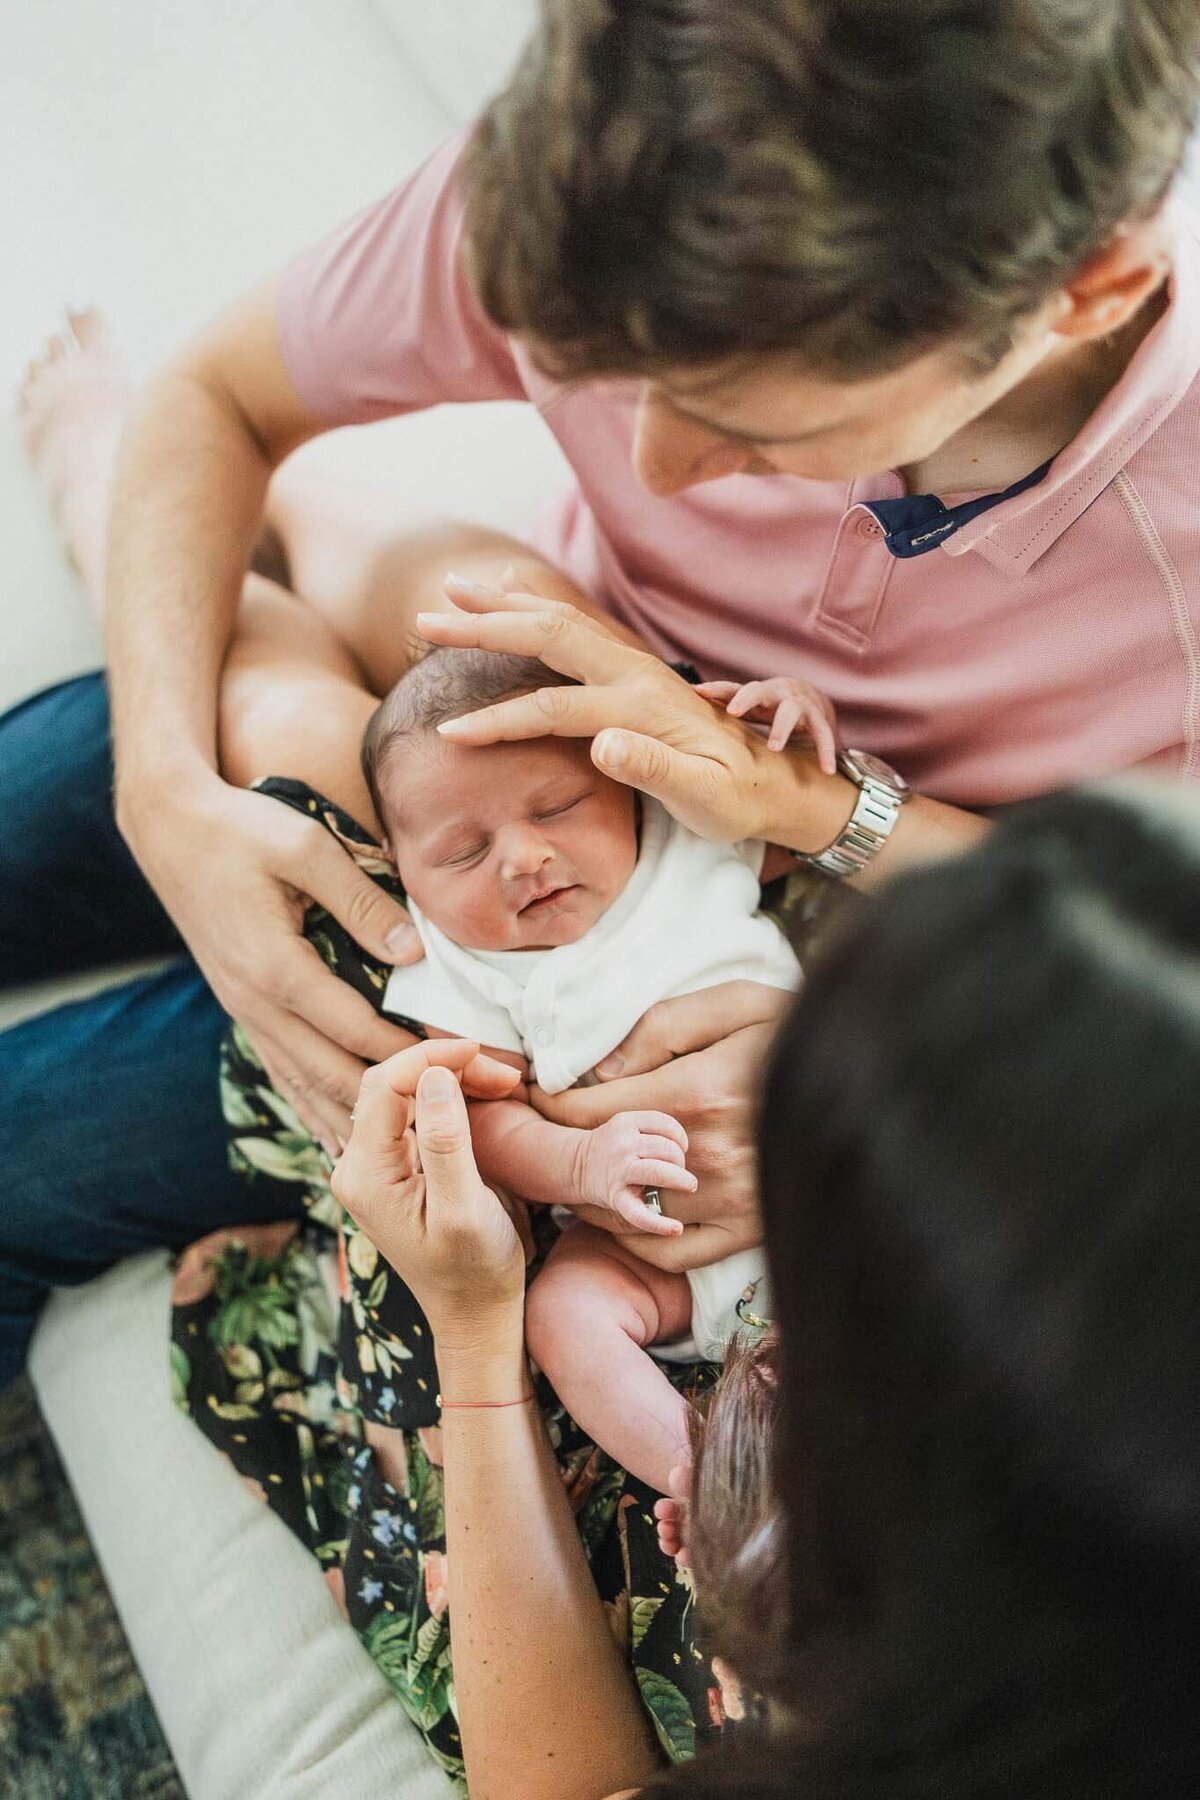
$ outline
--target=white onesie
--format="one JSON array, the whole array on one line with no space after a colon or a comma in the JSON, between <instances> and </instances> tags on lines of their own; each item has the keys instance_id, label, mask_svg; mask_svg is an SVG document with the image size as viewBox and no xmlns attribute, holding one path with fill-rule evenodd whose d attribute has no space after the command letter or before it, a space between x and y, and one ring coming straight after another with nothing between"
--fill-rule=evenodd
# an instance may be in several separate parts
<instances>
[{"instance_id":1,"label":"white onesie","mask_svg":"<svg viewBox=\"0 0 1200 1800\"><path fill-rule=\"evenodd\" d=\"M700 838L678 823L654 800L643 796L639 857L623 892L583 937L571 944L534 951L470 951L452 942L409 901L409 910L427 953L421 963L394 969L385 988L384 1012L525 1054L536 1082L549 1093L562 1092L586 1076L656 1002L743 978L791 991L800 982L799 964L779 929L758 911L763 843L719 844ZM747 1286L756 1290L748 1303L756 1316L766 1314L763 1251L758 1247L688 1273L693 1305L691 1336L686 1341L653 1346L653 1354L668 1360L719 1359L743 1321L735 1308Z\"/></svg>"}]
</instances>

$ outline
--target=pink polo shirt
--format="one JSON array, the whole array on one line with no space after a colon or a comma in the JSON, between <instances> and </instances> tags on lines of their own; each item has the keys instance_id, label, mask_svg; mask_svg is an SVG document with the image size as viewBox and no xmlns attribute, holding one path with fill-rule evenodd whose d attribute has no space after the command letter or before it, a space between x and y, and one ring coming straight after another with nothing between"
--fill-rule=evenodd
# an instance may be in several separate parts
<instances>
[{"instance_id":1,"label":"pink polo shirt","mask_svg":"<svg viewBox=\"0 0 1200 1800\"><path fill-rule=\"evenodd\" d=\"M922 555L897 560L865 504L905 494L896 472L835 484L788 476L731 476L664 499L643 491L631 470L634 384L554 385L533 368L523 347L485 319L463 274L457 137L436 153L408 182L289 265L278 302L284 355L301 398L329 424L362 423L448 401L524 399L535 405L563 448L577 479L568 497L544 523L536 546L666 657L694 662L705 676L799 675L826 690L837 708L844 742L881 754L925 794L973 808L1012 802L1101 773L1147 764L1193 777L1200 773L1200 244L1194 222L1182 216L1170 304L1115 387L1040 483L996 506Z\"/></svg>"}]
</instances>

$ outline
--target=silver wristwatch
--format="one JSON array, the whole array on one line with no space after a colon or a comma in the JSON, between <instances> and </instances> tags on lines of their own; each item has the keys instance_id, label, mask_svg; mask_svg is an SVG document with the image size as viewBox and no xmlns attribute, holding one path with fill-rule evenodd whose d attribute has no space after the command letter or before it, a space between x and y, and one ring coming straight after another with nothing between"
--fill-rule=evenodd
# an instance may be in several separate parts
<instances>
[{"instance_id":1,"label":"silver wristwatch","mask_svg":"<svg viewBox=\"0 0 1200 1800\"><path fill-rule=\"evenodd\" d=\"M838 755L838 769L860 789L853 814L840 834L828 848L817 854L794 853L797 859L843 880L858 873L872 861L886 842L895 824L901 807L910 797L911 789L901 776L886 762L860 750L848 749Z\"/></svg>"}]
</instances>

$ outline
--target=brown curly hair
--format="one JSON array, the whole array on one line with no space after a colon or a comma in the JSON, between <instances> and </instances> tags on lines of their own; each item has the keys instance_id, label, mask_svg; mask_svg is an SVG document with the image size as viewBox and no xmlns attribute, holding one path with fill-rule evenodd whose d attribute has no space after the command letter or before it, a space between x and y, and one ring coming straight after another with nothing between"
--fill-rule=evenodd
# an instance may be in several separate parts
<instances>
[{"instance_id":1,"label":"brown curly hair","mask_svg":"<svg viewBox=\"0 0 1200 1800\"><path fill-rule=\"evenodd\" d=\"M849 378L884 372L941 343L961 344L971 363L987 368L1009 347L1013 325L1065 282L1123 224L1155 210L1182 159L1200 93L1200 9L1194 0L542 0L543 19L506 89L485 110L465 162L468 260L483 307L500 327L530 339L544 368L560 378L692 368L791 351L809 367Z\"/></svg>"}]
</instances>

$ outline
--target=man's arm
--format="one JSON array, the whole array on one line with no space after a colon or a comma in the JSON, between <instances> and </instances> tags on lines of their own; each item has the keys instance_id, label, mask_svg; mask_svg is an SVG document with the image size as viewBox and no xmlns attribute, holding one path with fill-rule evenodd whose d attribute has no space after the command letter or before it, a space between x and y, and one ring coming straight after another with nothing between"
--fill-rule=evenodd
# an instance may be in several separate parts
<instances>
[{"instance_id":1,"label":"man's arm","mask_svg":"<svg viewBox=\"0 0 1200 1800\"><path fill-rule=\"evenodd\" d=\"M185 938L221 1005L247 1030L271 1078L333 1155L338 1153L364 1063L387 1056L412 1039L378 1017L368 1002L328 971L301 933L306 897L318 898L371 953L391 959L385 934L406 922L402 909L356 867L323 826L265 797L227 787L216 771L216 725L220 673L271 471L291 450L323 428L295 393L280 347L273 285L235 306L149 386L127 430L120 460L109 538L107 643L114 732L117 821L145 873Z\"/></svg>"},{"instance_id":2,"label":"man's arm","mask_svg":"<svg viewBox=\"0 0 1200 1800\"><path fill-rule=\"evenodd\" d=\"M149 385L127 428L119 460L110 526L106 611L120 823L135 844L145 820L144 799L204 781L215 774L218 683L271 473L287 454L323 428L302 403L284 364L277 323L274 282L235 305Z\"/></svg>"}]
</instances>

